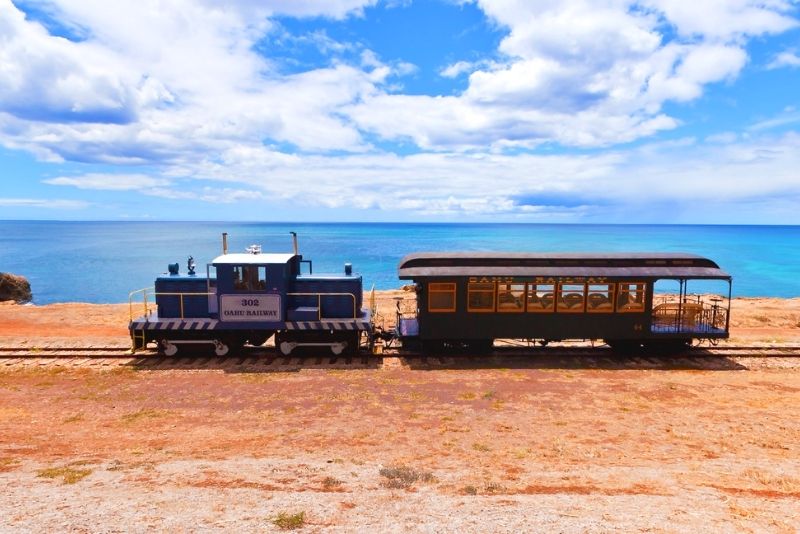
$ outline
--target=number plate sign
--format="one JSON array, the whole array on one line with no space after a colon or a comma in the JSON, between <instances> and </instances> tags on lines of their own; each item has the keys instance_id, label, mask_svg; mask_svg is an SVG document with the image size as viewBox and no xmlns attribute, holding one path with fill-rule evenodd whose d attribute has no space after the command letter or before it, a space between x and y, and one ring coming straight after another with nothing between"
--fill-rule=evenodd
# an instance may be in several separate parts
<instances>
[{"instance_id":1,"label":"number plate sign","mask_svg":"<svg viewBox=\"0 0 800 534\"><path fill-rule=\"evenodd\" d=\"M244 294L240 295L223 295L220 299L220 305L219 316L221 321L252 322L273 322L281 320L281 300L280 295L272 294L255 294L251 295Z\"/></svg>"}]
</instances>

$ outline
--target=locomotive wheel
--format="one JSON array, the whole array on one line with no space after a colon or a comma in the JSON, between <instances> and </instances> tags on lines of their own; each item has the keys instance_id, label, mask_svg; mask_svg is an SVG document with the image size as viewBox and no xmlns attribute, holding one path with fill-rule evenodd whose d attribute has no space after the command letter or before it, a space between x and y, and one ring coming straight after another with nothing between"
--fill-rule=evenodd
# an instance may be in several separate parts
<instances>
[{"instance_id":1,"label":"locomotive wheel","mask_svg":"<svg viewBox=\"0 0 800 534\"><path fill-rule=\"evenodd\" d=\"M231 348L226 344L219 340L214 340L214 351L217 356L224 356L228 354Z\"/></svg>"},{"instance_id":2,"label":"locomotive wheel","mask_svg":"<svg viewBox=\"0 0 800 534\"><path fill-rule=\"evenodd\" d=\"M248 343L253 346L260 346L264 344L267 340L268 339L266 336L260 335L258 336L250 336L248 339Z\"/></svg>"},{"instance_id":3,"label":"locomotive wheel","mask_svg":"<svg viewBox=\"0 0 800 534\"><path fill-rule=\"evenodd\" d=\"M174 356L178 351L178 346L172 343L166 339L160 339L158 342L158 351L166 356Z\"/></svg>"},{"instance_id":4,"label":"locomotive wheel","mask_svg":"<svg viewBox=\"0 0 800 534\"><path fill-rule=\"evenodd\" d=\"M347 335L345 353L349 355L354 355L358 353L360 349L361 333L360 331L355 331Z\"/></svg>"},{"instance_id":5,"label":"locomotive wheel","mask_svg":"<svg viewBox=\"0 0 800 534\"><path fill-rule=\"evenodd\" d=\"M262 332L256 331L252 331L249 333L248 340L249 344L253 346L260 346L264 344L273 335L273 331Z\"/></svg>"},{"instance_id":6,"label":"locomotive wheel","mask_svg":"<svg viewBox=\"0 0 800 534\"><path fill-rule=\"evenodd\" d=\"M292 352L296 345L295 343L287 341L281 341L278 346L281 353L285 356L289 356Z\"/></svg>"}]
</instances>

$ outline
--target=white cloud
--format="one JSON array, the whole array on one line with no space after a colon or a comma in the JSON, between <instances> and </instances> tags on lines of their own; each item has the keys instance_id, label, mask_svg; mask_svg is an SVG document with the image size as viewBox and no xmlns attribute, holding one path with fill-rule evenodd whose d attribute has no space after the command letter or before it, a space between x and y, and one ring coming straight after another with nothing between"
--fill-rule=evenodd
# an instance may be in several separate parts
<instances>
[{"instance_id":1,"label":"white cloud","mask_svg":"<svg viewBox=\"0 0 800 534\"><path fill-rule=\"evenodd\" d=\"M787 107L777 116L759 121L749 126L748 130L755 131L767 130L796 123L800 123L800 111L793 107Z\"/></svg>"},{"instance_id":2,"label":"white cloud","mask_svg":"<svg viewBox=\"0 0 800 534\"><path fill-rule=\"evenodd\" d=\"M778 54L774 59L774 60L767 65L767 70L772 70L785 67L794 68L800 67L800 58L794 50L787 50Z\"/></svg>"},{"instance_id":3,"label":"white cloud","mask_svg":"<svg viewBox=\"0 0 800 534\"><path fill-rule=\"evenodd\" d=\"M43 182L51 185L72 186L80 189L101 190L136 190L146 188L161 187L169 185L169 181L140 174L110 174L91 173L78 176L68 177L64 176L43 180Z\"/></svg>"},{"instance_id":4,"label":"white cloud","mask_svg":"<svg viewBox=\"0 0 800 534\"><path fill-rule=\"evenodd\" d=\"M476 3L505 34L492 60L468 61L457 59L439 73L447 78L468 74L466 90L454 95L401 94L397 79L415 73L417 68L399 58L383 58L362 46L335 42L322 32L308 37L326 52L361 52L353 62L334 58L326 66L287 74L275 60L254 50L269 50L274 15L341 18L361 15L370 0L233 2L156 1L53 0L45 5L67 26L80 28L86 40L77 43L53 36L6 0L0 0L0 144L26 150L47 161L156 166L155 177L139 173L94 173L50 179L47 184L106 190L140 190L143 194L181 200L230 203L264 199L288 199L299 204L440 214L476 213L528 217L599 217L625 202L645 206L660 199L686 202L717 198L720 180L738 176L736 186L725 193L737 201L765 190L778 194L791 190L786 173L796 162L797 140L789 136L768 142L731 138L703 145L650 144L632 151L612 148L680 126L664 109L667 102L690 102L700 97L710 84L735 80L747 62L746 44L750 38L781 32L797 24L789 15L790 4L780 0L716 0L700 4L678 1L531 2L524 0L480 0ZM585 156L516 154L514 150L559 147L612 147L605 153ZM376 151L373 139L410 144L411 155L402 157ZM768 178L749 184L737 165ZM198 179L224 183L222 187L197 185Z\"/></svg>"},{"instance_id":5,"label":"white cloud","mask_svg":"<svg viewBox=\"0 0 800 534\"><path fill-rule=\"evenodd\" d=\"M87 202L79 200L57 199L43 199L21 198L0 198L0 206L16 208L50 209L65 210L78 210L87 208L90 204Z\"/></svg>"},{"instance_id":6,"label":"white cloud","mask_svg":"<svg viewBox=\"0 0 800 534\"><path fill-rule=\"evenodd\" d=\"M782 0L706 0L699 2L695 0L647 0L643 3L661 12L663 17L677 29L680 35L692 37L697 36L714 40L728 41L742 35L759 35L767 33L778 33L797 26L797 22L788 16L794 8L792 1Z\"/></svg>"},{"instance_id":7,"label":"white cloud","mask_svg":"<svg viewBox=\"0 0 800 534\"><path fill-rule=\"evenodd\" d=\"M446 78L455 78L459 76L464 73L472 71L476 66L476 64L472 62L462 61L458 61L458 62L451 64L440 70L440 75Z\"/></svg>"},{"instance_id":8,"label":"white cloud","mask_svg":"<svg viewBox=\"0 0 800 534\"><path fill-rule=\"evenodd\" d=\"M0 0L5 27L0 89L0 141L8 147L28 149L43 158L122 164L162 163L181 166L186 159L257 140L289 144L308 152L369 150L365 132L393 141L407 140L424 149L455 150L530 148L545 143L572 146L607 146L638 139L679 124L661 111L666 101L690 101L699 97L707 84L734 78L747 61L742 38L785 30L793 24L786 2L711 2L698 8L706 20L722 21L724 28L693 18L685 2L650 1L645 9L632 1L531 3L520 0L480 0L477 5L508 34L500 43L501 61L455 62L440 73L448 77L470 72L467 90L455 96L405 95L391 78L415 73L416 67L401 60L384 61L369 49L362 50L359 65L336 64L283 76L271 59L254 52L254 43L270 37L272 15L341 17L359 15L369 0L236 2L221 10L216 3L179 0L166 4L151 0L108 3L96 0L77 3L57 0L44 3L63 24L83 28L88 39L78 43L51 36L39 25L29 21L7 0ZM665 21L692 38L668 40L663 32ZM333 41L317 32L309 38Z\"/></svg>"},{"instance_id":9,"label":"white cloud","mask_svg":"<svg viewBox=\"0 0 800 534\"><path fill-rule=\"evenodd\" d=\"M608 146L641 138L678 125L677 121L661 112L668 101L685 102L699 98L708 84L735 79L748 60L744 45L748 37L784 31L798 23L789 16L791 5L783 1L764 2L752 0L714 1L696 7L694 2L668 1L637 2L620 0L604 2L530 2L522 0L477 0L479 7L509 34L500 43L499 51L506 55L504 60L479 64L459 60L440 71L440 75L451 78L470 71L468 88L460 95L448 97L373 94L348 110L359 127L391 139L408 139L425 149L470 149L536 146L544 142L573 146ZM399 121L397 109L414 109L413 120ZM664 26L677 28L677 37L669 39Z\"/></svg>"}]
</instances>

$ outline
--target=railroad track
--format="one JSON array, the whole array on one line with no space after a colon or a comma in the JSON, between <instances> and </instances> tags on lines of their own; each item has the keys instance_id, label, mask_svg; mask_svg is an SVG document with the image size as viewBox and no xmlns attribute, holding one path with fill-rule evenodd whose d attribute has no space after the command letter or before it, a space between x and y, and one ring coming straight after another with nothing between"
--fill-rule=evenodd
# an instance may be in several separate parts
<instances>
[{"instance_id":1,"label":"railroad track","mask_svg":"<svg viewBox=\"0 0 800 534\"><path fill-rule=\"evenodd\" d=\"M622 356L614 354L608 347L574 346L497 346L493 352L483 355L459 355L455 354L421 355L408 353L389 347L380 355L332 356L328 355L282 356L271 347L246 347L238 353L220 357L203 353L168 356L160 355L154 350L140 351L132 355L127 347L0 347L0 368L53 366L103 368L125 366L146 370L169 369L235 369L253 371L316 369L357 369L400 368L423 369L446 368L490 368L494 367L521 368L693 368L746 368L749 360L793 360L790 366L800 366L800 346L709 346L693 347L679 354L667 355L641 354Z\"/></svg>"}]
</instances>

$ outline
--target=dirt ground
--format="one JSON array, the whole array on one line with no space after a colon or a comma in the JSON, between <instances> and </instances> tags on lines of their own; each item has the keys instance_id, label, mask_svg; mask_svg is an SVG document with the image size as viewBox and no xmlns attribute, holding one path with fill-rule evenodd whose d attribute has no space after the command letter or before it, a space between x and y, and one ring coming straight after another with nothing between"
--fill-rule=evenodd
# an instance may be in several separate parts
<instances>
[{"instance_id":1,"label":"dirt ground","mask_svg":"<svg viewBox=\"0 0 800 534\"><path fill-rule=\"evenodd\" d=\"M303 368L277 372L238 372L228 368L155 370L122 365L105 371L50 366L0 369L0 531L144 532L154 530L267 532L302 522L304 531L561 532L654 531L797 532L800 522L800 363L752 366L732 359L703 368L651 368L633 359L620 367L580 363L559 367L537 365L535 360L515 367L458 365L432 370L404 366L348 369ZM0 346L126 345L127 305L60 304L45 306L0 306ZM800 299L736 299L732 314L732 343L800 344ZM398 292L379 294L381 311L389 318Z\"/></svg>"}]
</instances>

